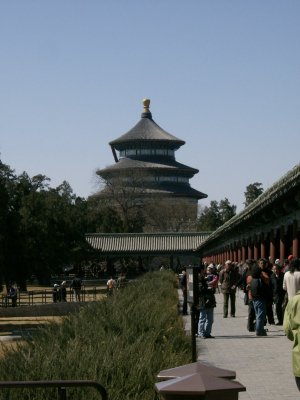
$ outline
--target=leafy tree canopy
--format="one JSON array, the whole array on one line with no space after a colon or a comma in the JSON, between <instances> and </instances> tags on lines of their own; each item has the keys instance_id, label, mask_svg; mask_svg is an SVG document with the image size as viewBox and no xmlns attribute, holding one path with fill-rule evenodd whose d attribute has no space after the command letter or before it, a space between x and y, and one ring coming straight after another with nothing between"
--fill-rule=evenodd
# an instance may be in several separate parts
<instances>
[{"instance_id":1,"label":"leafy tree canopy","mask_svg":"<svg viewBox=\"0 0 300 400\"><path fill-rule=\"evenodd\" d=\"M11 281L15 281L21 288L25 288L27 279L33 274L41 281L47 282L51 275L62 271L66 265L78 265L90 256L90 250L85 238L88 225L86 201L74 194L69 184L64 182L56 188L50 188L50 179L43 175L37 175L32 178L25 172L17 176L11 168L0 161L0 283L7 284Z\"/></svg>"},{"instance_id":2,"label":"leafy tree canopy","mask_svg":"<svg viewBox=\"0 0 300 400\"><path fill-rule=\"evenodd\" d=\"M218 203L217 201L211 201L209 206L204 207L198 218L197 225L197 231L213 231L222 225L236 214L236 206L230 204L229 200L226 198Z\"/></svg>"},{"instance_id":3,"label":"leafy tree canopy","mask_svg":"<svg viewBox=\"0 0 300 400\"><path fill-rule=\"evenodd\" d=\"M244 193L245 197L245 201L244 203L245 207L249 206L254 200L262 194L264 190L262 187L262 183L255 182L255 183L250 184L246 187L246 191Z\"/></svg>"}]
</instances>

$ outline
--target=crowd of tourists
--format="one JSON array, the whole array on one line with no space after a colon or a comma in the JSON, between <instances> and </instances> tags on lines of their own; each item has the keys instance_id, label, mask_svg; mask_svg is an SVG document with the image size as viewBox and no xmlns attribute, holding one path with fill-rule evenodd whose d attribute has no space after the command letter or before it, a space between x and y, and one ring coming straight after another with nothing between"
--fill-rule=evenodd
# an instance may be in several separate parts
<instances>
[{"instance_id":1,"label":"crowd of tourists","mask_svg":"<svg viewBox=\"0 0 300 400\"><path fill-rule=\"evenodd\" d=\"M278 258L273 262L269 259L247 260L243 263L238 263L227 260L224 265L211 263L202 265L198 273L199 283L198 302L196 308L196 315L198 331L196 336L206 339L215 338L211 335L216 303L215 293L217 292L223 295L223 318L234 318L236 313L236 290L243 291L244 303L248 308L248 315L246 329L250 332L255 332L257 337L267 336L266 324L282 326L287 338L294 342L293 351L293 368L297 386L300 391L300 267L300 259L290 255L282 264ZM183 313L187 314L187 309L184 305ZM185 272L182 279L186 279Z\"/></svg>"}]
</instances>

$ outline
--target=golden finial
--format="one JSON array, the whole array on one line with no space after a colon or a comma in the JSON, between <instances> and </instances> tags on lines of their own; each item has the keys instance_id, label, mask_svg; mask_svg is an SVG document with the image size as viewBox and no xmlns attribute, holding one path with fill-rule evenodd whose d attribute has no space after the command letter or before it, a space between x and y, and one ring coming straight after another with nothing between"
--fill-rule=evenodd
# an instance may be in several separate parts
<instances>
[{"instance_id":1,"label":"golden finial","mask_svg":"<svg viewBox=\"0 0 300 400\"><path fill-rule=\"evenodd\" d=\"M144 113L148 113L150 112L149 108L150 104L150 99L143 99Z\"/></svg>"}]
</instances>

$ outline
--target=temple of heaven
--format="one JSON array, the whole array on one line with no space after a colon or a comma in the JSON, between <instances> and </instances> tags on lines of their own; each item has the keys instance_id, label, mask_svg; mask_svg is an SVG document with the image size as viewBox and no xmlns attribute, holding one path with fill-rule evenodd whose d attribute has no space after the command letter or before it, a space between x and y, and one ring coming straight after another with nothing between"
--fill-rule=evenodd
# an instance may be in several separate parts
<instances>
[{"instance_id":1,"label":"temple of heaven","mask_svg":"<svg viewBox=\"0 0 300 400\"><path fill-rule=\"evenodd\" d=\"M103 169L98 170L97 173L106 183L104 189L98 194L102 197L110 197L111 191L107 188L117 182L127 188L134 188L137 201L141 200L149 202L154 201L158 206L160 201L186 205L191 211L190 217L196 218L197 214L197 210L198 200L207 197L207 195L191 187L189 181L199 170L188 166L176 161L175 153L185 142L162 129L153 119L149 109L150 103L150 99L144 99L143 102L144 109L137 124L126 133L109 143L111 147L115 163Z\"/></svg>"}]
</instances>

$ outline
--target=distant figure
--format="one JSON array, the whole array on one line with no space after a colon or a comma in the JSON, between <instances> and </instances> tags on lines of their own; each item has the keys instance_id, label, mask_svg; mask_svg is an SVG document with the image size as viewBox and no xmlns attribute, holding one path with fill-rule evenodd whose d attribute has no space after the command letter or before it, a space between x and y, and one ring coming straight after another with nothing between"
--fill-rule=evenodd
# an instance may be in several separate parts
<instances>
[{"instance_id":1,"label":"distant figure","mask_svg":"<svg viewBox=\"0 0 300 400\"><path fill-rule=\"evenodd\" d=\"M112 276L111 276L109 280L107 282L107 292L108 296L111 296L112 295L114 290L116 286L116 283Z\"/></svg>"},{"instance_id":2,"label":"distant figure","mask_svg":"<svg viewBox=\"0 0 300 400\"><path fill-rule=\"evenodd\" d=\"M243 282L244 287L244 291L246 295L246 300L244 300L245 305L249 306L248 307L248 309L247 328L249 332L254 332L255 330L255 318L256 320L255 312L253 304L253 299L252 295L251 290L252 272L257 266L254 260L247 260L246 262L248 266L247 270L245 270L245 275L243 279L245 279L245 282Z\"/></svg>"},{"instance_id":3,"label":"distant figure","mask_svg":"<svg viewBox=\"0 0 300 400\"><path fill-rule=\"evenodd\" d=\"M224 299L223 312L223 317L227 319L228 313L229 301L230 299L230 313L231 317L235 317L235 312L236 310L235 306L236 294L236 289L238 284L240 280L240 275L238 271L233 267L233 262L227 259L224 269L220 272L219 279L221 286L221 290L223 294Z\"/></svg>"},{"instance_id":4,"label":"distant figure","mask_svg":"<svg viewBox=\"0 0 300 400\"><path fill-rule=\"evenodd\" d=\"M117 280L117 289L120 289L124 287L126 283L126 277L124 273L121 273Z\"/></svg>"},{"instance_id":5,"label":"distant figure","mask_svg":"<svg viewBox=\"0 0 300 400\"><path fill-rule=\"evenodd\" d=\"M52 293L53 301L53 302L57 302L59 299L59 286L58 284L54 284Z\"/></svg>"},{"instance_id":6,"label":"distant figure","mask_svg":"<svg viewBox=\"0 0 300 400\"><path fill-rule=\"evenodd\" d=\"M207 267L206 272L204 268L199 277L199 303L198 307L199 311L198 332L198 337L207 339L214 338L211 334L214 316L214 307L216 307L216 302L214 294L216 290L211 286L211 282L215 279L209 267Z\"/></svg>"},{"instance_id":7,"label":"distant figure","mask_svg":"<svg viewBox=\"0 0 300 400\"><path fill-rule=\"evenodd\" d=\"M284 274L281 270L281 265L277 263L277 265L275 260L275 263L273 267L273 274L271 275L273 294L273 299L275 306L276 314L278 321L275 325L282 325L283 323L283 308L282 306L285 294L285 292L283 288L283 284Z\"/></svg>"},{"instance_id":8,"label":"distant figure","mask_svg":"<svg viewBox=\"0 0 300 400\"><path fill-rule=\"evenodd\" d=\"M252 269L252 279L250 284L250 288L255 315L256 324L255 324L256 336L267 336L264 326L266 322L267 314L267 303L271 300L273 295L271 282L267 271L266 270L266 260L262 258L258 260L258 265Z\"/></svg>"},{"instance_id":9,"label":"distant figure","mask_svg":"<svg viewBox=\"0 0 300 400\"><path fill-rule=\"evenodd\" d=\"M269 280L269 286L268 295L266 299L266 312L267 320L270 325L274 325L275 323L273 307L273 282L272 278L273 274L273 270L272 272L273 265L269 263L266 259L263 259L265 263L261 263L259 259L258 265L262 270L262 275L266 277L266 280Z\"/></svg>"},{"instance_id":10,"label":"distant figure","mask_svg":"<svg viewBox=\"0 0 300 400\"><path fill-rule=\"evenodd\" d=\"M64 302L68 301L67 300L66 298L67 296L66 285L66 281L63 281L60 286L59 291L59 301Z\"/></svg>"},{"instance_id":11,"label":"distant figure","mask_svg":"<svg viewBox=\"0 0 300 400\"><path fill-rule=\"evenodd\" d=\"M283 285L283 289L287 291L288 295L288 300L290 300L300 289L300 259L298 258L294 258L290 261L289 270L284 274Z\"/></svg>"},{"instance_id":12,"label":"distant figure","mask_svg":"<svg viewBox=\"0 0 300 400\"><path fill-rule=\"evenodd\" d=\"M188 315L187 308L187 282L186 271L182 271L182 275L180 279L180 287L182 291L183 299L182 314L184 315Z\"/></svg>"},{"instance_id":13,"label":"distant figure","mask_svg":"<svg viewBox=\"0 0 300 400\"><path fill-rule=\"evenodd\" d=\"M287 259L284 259L283 271L284 273L288 271L290 267L290 264L294 257L291 255L289 255Z\"/></svg>"},{"instance_id":14,"label":"distant figure","mask_svg":"<svg viewBox=\"0 0 300 400\"><path fill-rule=\"evenodd\" d=\"M10 299L11 299L12 305L12 307L16 307L17 303L17 295L18 293L17 288L14 284L10 284L8 288L8 289L6 297L6 307Z\"/></svg>"},{"instance_id":15,"label":"distant figure","mask_svg":"<svg viewBox=\"0 0 300 400\"><path fill-rule=\"evenodd\" d=\"M74 279L72 281L70 285L70 288L73 290L74 294L74 300L80 302L81 300L81 295L82 281L77 274Z\"/></svg>"},{"instance_id":16,"label":"distant figure","mask_svg":"<svg viewBox=\"0 0 300 400\"><path fill-rule=\"evenodd\" d=\"M207 267L206 272L206 277L207 283L209 288L213 290L214 294L218 286L218 282L219 278L215 271L215 268L213 264L211 264Z\"/></svg>"}]
</instances>

